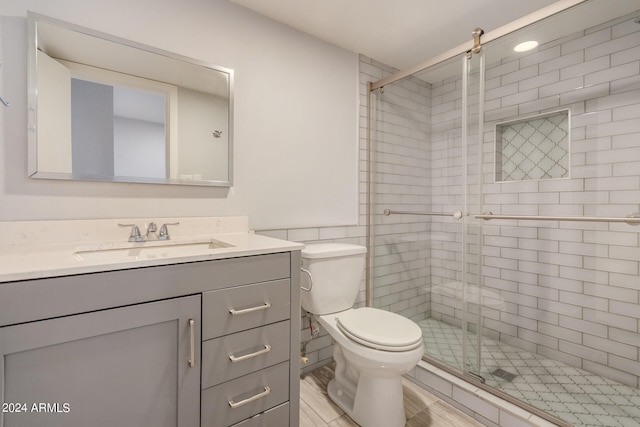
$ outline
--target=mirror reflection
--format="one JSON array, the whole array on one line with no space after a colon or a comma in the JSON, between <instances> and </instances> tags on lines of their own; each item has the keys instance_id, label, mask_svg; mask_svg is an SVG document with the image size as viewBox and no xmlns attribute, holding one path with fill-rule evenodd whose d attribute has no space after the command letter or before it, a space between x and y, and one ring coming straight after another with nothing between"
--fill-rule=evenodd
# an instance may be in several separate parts
<instances>
[{"instance_id":1,"label":"mirror reflection","mask_svg":"<svg viewBox=\"0 0 640 427\"><path fill-rule=\"evenodd\" d=\"M230 186L232 175L232 133L233 71L155 49L34 14L29 14L30 37L29 68L29 175L35 178L95 180L201 185Z\"/></svg>"}]
</instances>

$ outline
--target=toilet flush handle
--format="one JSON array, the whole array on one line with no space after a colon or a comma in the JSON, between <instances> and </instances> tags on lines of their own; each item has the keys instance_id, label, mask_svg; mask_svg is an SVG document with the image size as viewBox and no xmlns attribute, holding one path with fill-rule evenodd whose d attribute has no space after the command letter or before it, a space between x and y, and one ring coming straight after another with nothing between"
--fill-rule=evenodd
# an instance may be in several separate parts
<instances>
[{"instance_id":1,"label":"toilet flush handle","mask_svg":"<svg viewBox=\"0 0 640 427\"><path fill-rule=\"evenodd\" d=\"M313 278L309 270L305 269L306 268L301 267L301 271L305 273L309 276L310 284L308 288L301 286L301 288L303 291L310 292L313 287Z\"/></svg>"}]
</instances>

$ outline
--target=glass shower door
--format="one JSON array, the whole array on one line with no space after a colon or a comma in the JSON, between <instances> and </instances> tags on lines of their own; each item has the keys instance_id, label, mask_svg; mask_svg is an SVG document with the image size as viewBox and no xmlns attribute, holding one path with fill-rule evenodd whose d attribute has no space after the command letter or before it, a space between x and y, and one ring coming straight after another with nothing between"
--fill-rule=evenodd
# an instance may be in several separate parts
<instances>
[{"instance_id":1,"label":"glass shower door","mask_svg":"<svg viewBox=\"0 0 640 427\"><path fill-rule=\"evenodd\" d=\"M478 136L482 134L483 59L481 53L453 58L370 93L369 184L369 289L367 304L403 315L417 322L423 331L426 357L460 372L476 372L478 363L479 277L479 224L471 214L480 212L481 142Z\"/></svg>"},{"instance_id":2,"label":"glass shower door","mask_svg":"<svg viewBox=\"0 0 640 427\"><path fill-rule=\"evenodd\" d=\"M482 241L482 223L474 217L476 213L482 212L482 170L483 158L482 141L484 117L484 47L478 53L468 52L463 59L462 105L462 201L461 268L463 291L463 326L462 330L464 367L463 371L478 380L483 381L480 375L481 365L481 312L483 300L482 285L481 257Z\"/></svg>"}]
</instances>

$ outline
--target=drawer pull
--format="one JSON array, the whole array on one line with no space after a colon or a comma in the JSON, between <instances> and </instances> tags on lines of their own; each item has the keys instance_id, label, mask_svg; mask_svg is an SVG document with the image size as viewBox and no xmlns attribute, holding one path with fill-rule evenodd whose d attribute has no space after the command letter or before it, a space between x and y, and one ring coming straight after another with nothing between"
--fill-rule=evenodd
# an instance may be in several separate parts
<instances>
[{"instance_id":1,"label":"drawer pull","mask_svg":"<svg viewBox=\"0 0 640 427\"><path fill-rule=\"evenodd\" d=\"M238 402L234 402L233 400L228 401L229 406L232 408L237 408L254 401L266 396L270 394L270 387L268 386L264 386L264 391L261 392L251 397Z\"/></svg>"},{"instance_id":2,"label":"drawer pull","mask_svg":"<svg viewBox=\"0 0 640 427\"><path fill-rule=\"evenodd\" d=\"M195 365L195 322L193 319L189 319L190 337L190 356L188 361L189 367L193 368Z\"/></svg>"},{"instance_id":3,"label":"drawer pull","mask_svg":"<svg viewBox=\"0 0 640 427\"><path fill-rule=\"evenodd\" d=\"M263 349L256 352L237 357L233 355L230 355L229 358L230 359L232 363L234 363L242 361L256 357L267 353L271 351L271 346L267 344L265 344Z\"/></svg>"},{"instance_id":4,"label":"drawer pull","mask_svg":"<svg viewBox=\"0 0 640 427\"><path fill-rule=\"evenodd\" d=\"M233 308L229 309L229 313L234 316L236 315L245 314L258 311L267 309L271 307L271 306L270 302L266 302L262 305L245 309L238 310L234 309Z\"/></svg>"}]
</instances>

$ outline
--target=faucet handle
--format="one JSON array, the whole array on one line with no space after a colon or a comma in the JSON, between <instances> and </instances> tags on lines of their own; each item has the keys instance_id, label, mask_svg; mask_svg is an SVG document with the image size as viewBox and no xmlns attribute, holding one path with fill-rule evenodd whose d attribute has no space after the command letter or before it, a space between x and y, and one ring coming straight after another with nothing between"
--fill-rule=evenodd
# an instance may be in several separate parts
<instances>
[{"instance_id":1,"label":"faucet handle","mask_svg":"<svg viewBox=\"0 0 640 427\"><path fill-rule=\"evenodd\" d=\"M161 226L158 238L158 240L170 240L170 236L169 235L167 226L171 225L171 226L181 224L178 222L174 222L176 223L166 223Z\"/></svg>"},{"instance_id":2,"label":"faucet handle","mask_svg":"<svg viewBox=\"0 0 640 427\"><path fill-rule=\"evenodd\" d=\"M137 225L135 224L120 224L119 222L118 226L121 227L132 227L130 235L128 240L131 242L142 242L143 240L141 236L140 231Z\"/></svg>"}]
</instances>

